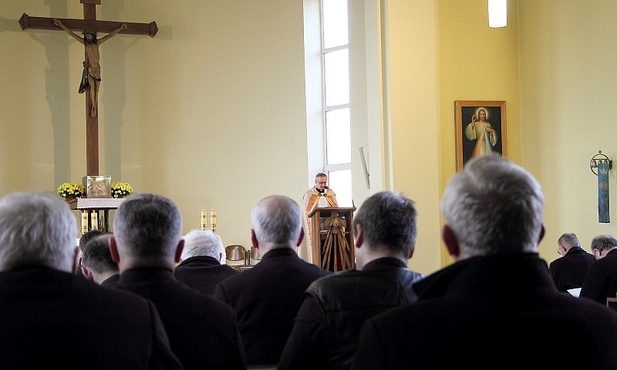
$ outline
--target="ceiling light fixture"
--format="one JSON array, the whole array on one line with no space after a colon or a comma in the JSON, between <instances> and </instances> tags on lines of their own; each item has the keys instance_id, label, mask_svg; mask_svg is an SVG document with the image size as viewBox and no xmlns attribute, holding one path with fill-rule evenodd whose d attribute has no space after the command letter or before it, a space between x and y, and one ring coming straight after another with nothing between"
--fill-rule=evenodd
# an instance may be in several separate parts
<instances>
[{"instance_id":1,"label":"ceiling light fixture","mask_svg":"<svg viewBox=\"0 0 617 370\"><path fill-rule=\"evenodd\" d=\"M507 26L507 0L488 0L488 11L489 27L494 28L504 27Z\"/></svg>"}]
</instances>

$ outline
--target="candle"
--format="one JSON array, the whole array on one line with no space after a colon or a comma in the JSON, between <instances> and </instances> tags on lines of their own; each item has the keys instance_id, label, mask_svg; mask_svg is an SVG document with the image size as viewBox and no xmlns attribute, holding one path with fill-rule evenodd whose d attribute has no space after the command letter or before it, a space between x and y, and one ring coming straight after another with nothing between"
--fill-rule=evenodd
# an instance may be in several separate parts
<instances>
[{"instance_id":1,"label":"candle","mask_svg":"<svg viewBox=\"0 0 617 370\"><path fill-rule=\"evenodd\" d=\"M212 209L210 212L210 223L212 232L216 232L216 213L215 209Z\"/></svg>"},{"instance_id":2,"label":"candle","mask_svg":"<svg viewBox=\"0 0 617 370\"><path fill-rule=\"evenodd\" d=\"M82 211L81 224L81 229L82 235L88 232L89 231L88 218L88 212L86 211Z\"/></svg>"},{"instance_id":3,"label":"candle","mask_svg":"<svg viewBox=\"0 0 617 370\"><path fill-rule=\"evenodd\" d=\"M201 229L202 231L207 229L207 213L204 207L201 212Z\"/></svg>"},{"instance_id":4,"label":"candle","mask_svg":"<svg viewBox=\"0 0 617 370\"><path fill-rule=\"evenodd\" d=\"M98 229L98 215L97 211L92 211L91 215L90 218L91 216L90 222L91 220L91 229Z\"/></svg>"}]
</instances>

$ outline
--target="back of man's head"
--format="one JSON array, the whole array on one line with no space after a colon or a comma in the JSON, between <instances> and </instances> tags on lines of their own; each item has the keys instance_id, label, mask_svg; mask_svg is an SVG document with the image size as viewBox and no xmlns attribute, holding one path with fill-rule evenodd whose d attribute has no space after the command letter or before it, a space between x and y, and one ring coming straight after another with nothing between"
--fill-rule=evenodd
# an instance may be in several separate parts
<instances>
[{"instance_id":1,"label":"back of man's head","mask_svg":"<svg viewBox=\"0 0 617 370\"><path fill-rule=\"evenodd\" d=\"M67 203L55 195L43 193L21 192L7 195L0 200L0 271L5 271L10 269L33 265L46 266L70 273L74 267L76 252L75 240L77 233L77 225L75 217L70 210Z\"/></svg>"},{"instance_id":2,"label":"back of man's head","mask_svg":"<svg viewBox=\"0 0 617 370\"><path fill-rule=\"evenodd\" d=\"M104 234L105 233L101 230L96 229L92 229L83 234L79 239L79 248L83 251L84 248L87 243L94 238L100 235Z\"/></svg>"},{"instance_id":3,"label":"back of man's head","mask_svg":"<svg viewBox=\"0 0 617 370\"><path fill-rule=\"evenodd\" d=\"M516 252L535 252L543 233L542 218L544 200L541 186L529 172L499 154L490 154L472 158L465 166L464 170L456 173L450 180L446 187L441 202L441 210L447 225L453 232L460 249L461 255L469 257Z\"/></svg>"},{"instance_id":4,"label":"back of man's head","mask_svg":"<svg viewBox=\"0 0 617 370\"><path fill-rule=\"evenodd\" d=\"M374 194L365 200L354 217L353 222L354 232L357 225L361 225L364 238L364 245L375 252L381 250L403 259L409 258L413 253L417 235L417 213L414 202L400 194L388 191L383 191Z\"/></svg>"},{"instance_id":5,"label":"back of man's head","mask_svg":"<svg viewBox=\"0 0 617 370\"><path fill-rule=\"evenodd\" d=\"M591 246L592 252L594 249L600 251L600 252L605 250L610 249L617 247L617 240L610 235L606 234L601 234L603 235L598 235L592 239Z\"/></svg>"},{"instance_id":6,"label":"back of man's head","mask_svg":"<svg viewBox=\"0 0 617 370\"><path fill-rule=\"evenodd\" d=\"M104 233L90 240L83 248L82 265L83 266L90 269L94 272L98 274L113 272L117 273L119 270L116 262L113 261L109 247L109 239L111 235Z\"/></svg>"},{"instance_id":7,"label":"back of man's head","mask_svg":"<svg viewBox=\"0 0 617 370\"><path fill-rule=\"evenodd\" d=\"M580 243L577 237L574 233L563 233L558 240L558 245L565 245L568 250L573 247L580 247Z\"/></svg>"},{"instance_id":8,"label":"back of man's head","mask_svg":"<svg viewBox=\"0 0 617 370\"><path fill-rule=\"evenodd\" d=\"M286 196L280 195L274 195L261 199L252 210L252 228L258 241L260 246L279 247L287 246L292 248L297 246L302 230L302 217L300 208L294 200Z\"/></svg>"},{"instance_id":9,"label":"back of man's head","mask_svg":"<svg viewBox=\"0 0 617 370\"><path fill-rule=\"evenodd\" d=\"M125 200L118 208L113 221L114 231L113 235L121 260L125 257L137 257L144 261L150 260L173 259L181 237L182 220L180 212L174 202L163 196L150 193L133 194Z\"/></svg>"},{"instance_id":10,"label":"back of man's head","mask_svg":"<svg viewBox=\"0 0 617 370\"><path fill-rule=\"evenodd\" d=\"M221 238L211 230L205 230L193 229L184 236L185 243L184 244L184 248L181 255L182 260L196 256L207 256L215 258L219 262L221 261L221 257L224 253L224 247Z\"/></svg>"}]
</instances>

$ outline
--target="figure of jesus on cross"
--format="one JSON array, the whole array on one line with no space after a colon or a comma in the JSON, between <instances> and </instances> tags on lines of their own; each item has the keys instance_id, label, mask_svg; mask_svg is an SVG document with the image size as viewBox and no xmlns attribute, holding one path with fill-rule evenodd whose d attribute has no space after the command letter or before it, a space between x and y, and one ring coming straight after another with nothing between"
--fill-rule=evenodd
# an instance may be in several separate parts
<instances>
[{"instance_id":1,"label":"figure of jesus on cross","mask_svg":"<svg viewBox=\"0 0 617 370\"><path fill-rule=\"evenodd\" d=\"M18 22L23 30L32 29L55 30L63 30L82 44L85 49L85 57L79 91L81 93L85 92L86 102L86 152L87 176L99 176L98 149L98 98L101 79L99 45L118 34L148 35L153 38L159 30L155 22L145 23L96 20L96 6L101 4L101 0L79 0L83 5L84 19L64 19L41 17L32 17L24 13ZM104 32L108 34L97 41L97 32ZM83 32L83 37L75 33L75 29Z\"/></svg>"},{"instance_id":2,"label":"figure of jesus on cross","mask_svg":"<svg viewBox=\"0 0 617 370\"><path fill-rule=\"evenodd\" d=\"M97 117L97 101L101 78L100 71L100 62L99 45L106 41L120 32L128 28L128 24L123 24L113 31L99 40L98 41L96 32L90 31L84 31L83 39L67 27L59 20L54 17L53 23L67 32L71 36L84 45L85 49L85 60L83 63L83 69L82 76L79 88L79 93L84 93L88 87L91 103L90 117Z\"/></svg>"}]
</instances>

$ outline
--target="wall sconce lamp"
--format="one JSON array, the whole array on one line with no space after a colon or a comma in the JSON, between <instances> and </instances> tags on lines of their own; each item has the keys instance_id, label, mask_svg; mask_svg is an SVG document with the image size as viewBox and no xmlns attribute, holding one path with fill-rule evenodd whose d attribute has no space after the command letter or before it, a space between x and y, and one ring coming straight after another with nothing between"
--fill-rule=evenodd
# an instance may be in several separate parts
<instances>
[{"instance_id":1,"label":"wall sconce lamp","mask_svg":"<svg viewBox=\"0 0 617 370\"><path fill-rule=\"evenodd\" d=\"M498 28L507 26L507 0L488 0L488 10L489 28Z\"/></svg>"},{"instance_id":2,"label":"wall sconce lamp","mask_svg":"<svg viewBox=\"0 0 617 370\"><path fill-rule=\"evenodd\" d=\"M597 176L598 174L598 168L601 167L607 167L604 165L608 165L608 170L612 169L612 160L610 160L605 154L604 155L600 149L597 154L592 157L590 161L590 168L593 173Z\"/></svg>"}]
</instances>

